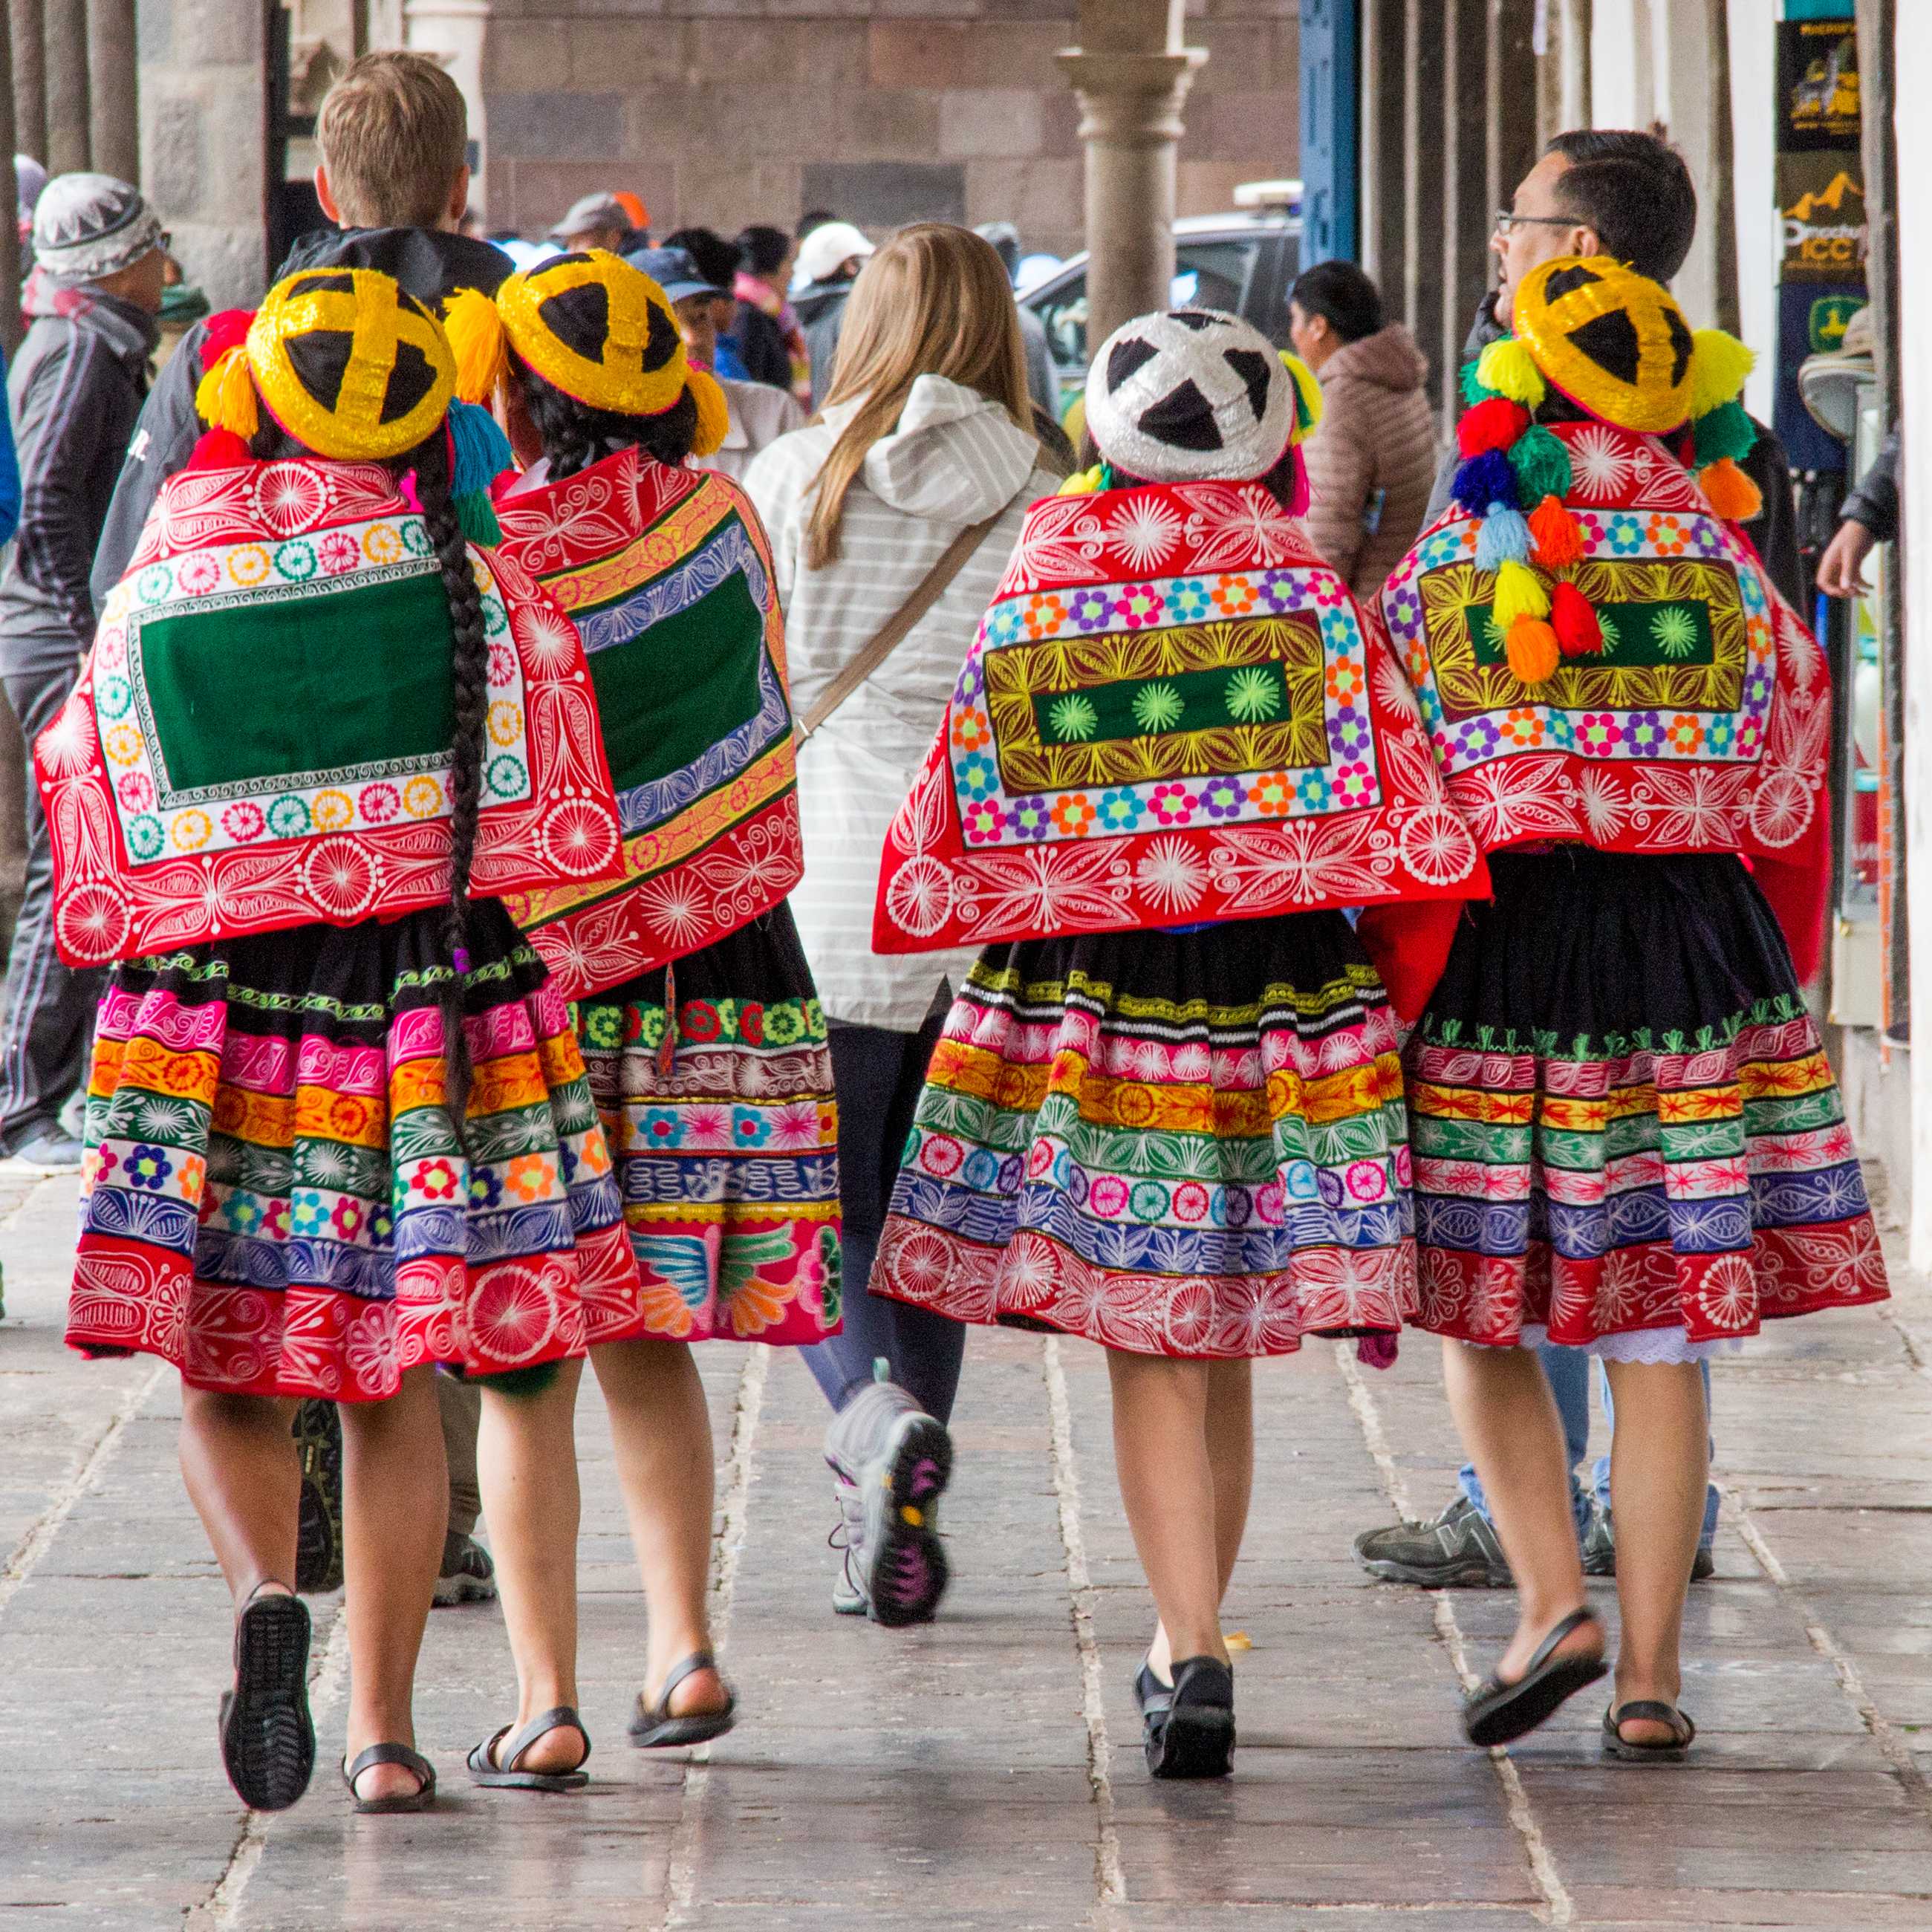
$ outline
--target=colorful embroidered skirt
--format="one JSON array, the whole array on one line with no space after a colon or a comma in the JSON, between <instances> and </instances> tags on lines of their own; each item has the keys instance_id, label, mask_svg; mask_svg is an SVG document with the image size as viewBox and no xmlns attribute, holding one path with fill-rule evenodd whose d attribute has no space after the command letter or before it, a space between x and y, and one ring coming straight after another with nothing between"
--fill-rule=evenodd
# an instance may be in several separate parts
<instances>
[{"instance_id":1,"label":"colorful embroidered skirt","mask_svg":"<svg viewBox=\"0 0 1932 1932\"><path fill-rule=\"evenodd\" d=\"M870 1288L963 1321L1047 1327L1130 1352L1201 1359L1291 1353L1305 1335L1396 1332L1415 1304L1408 1162L1395 1020L1379 980L1340 914L1318 911L1227 923L1191 933L1106 934L993 946L974 968L933 1057Z\"/></svg>"},{"instance_id":2,"label":"colorful embroidered skirt","mask_svg":"<svg viewBox=\"0 0 1932 1932\"><path fill-rule=\"evenodd\" d=\"M224 1391L356 1402L393 1394L404 1370L431 1360L492 1373L582 1353L589 1311L637 1292L615 1180L566 1010L500 905L485 902L475 908L464 1022L473 1072L460 1135L447 1106L442 994L448 984L439 911L340 928L310 925L119 965L101 1002L88 1106L81 1230L67 1335L83 1352L151 1352L175 1363L192 1384Z\"/></svg>"},{"instance_id":3,"label":"colorful embroidered skirt","mask_svg":"<svg viewBox=\"0 0 1932 1932\"><path fill-rule=\"evenodd\" d=\"M640 1297L626 1310L602 1310L590 1334L592 1343L644 1334L692 1340L736 1338L782 1346L815 1344L839 1328L840 1226L836 1114L825 1022L788 906L782 904L669 968L677 1022L666 1055L666 968L579 1002L579 1033L597 1105L614 1154L624 1214L641 1276Z\"/></svg>"},{"instance_id":4,"label":"colorful embroidered skirt","mask_svg":"<svg viewBox=\"0 0 1932 1932\"><path fill-rule=\"evenodd\" d=\"M1547 853L1492 857L1495 902L1472 907L1408 1055L1422 1292L1421 1326L1468 1341L1505 1345L1543 1338L1628 1359L1682 1360L1756 1331L1761 1319L1879 1300L1888 1294L1884 1267L1838 1090L1795 980L1786 943L1754 880L1736 857L1621 856L1568 844Z\"/></svg>"}]
</instances>

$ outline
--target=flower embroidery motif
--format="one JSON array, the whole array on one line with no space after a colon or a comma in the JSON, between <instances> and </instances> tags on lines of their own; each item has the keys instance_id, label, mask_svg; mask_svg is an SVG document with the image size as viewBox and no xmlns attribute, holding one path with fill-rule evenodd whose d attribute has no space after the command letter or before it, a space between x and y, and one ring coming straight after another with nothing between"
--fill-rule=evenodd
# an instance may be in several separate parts
<instances>
[{"instance_id":1,"label":"flower embroidery motif","mask_svg":"<svg viewBox=\"0 0 1932 1932\"><path fill-rule=\"evenodd\" d=\"M1138 794L1130 788L1120 788L1102 793L1097 806L1098 824L1103 832L1110 833L1130 832L1139 823L1144 813Z\"/></svg>"},{"instance_id":2,"label":"flower embroidery motif","mask_svg":"<svg viewBox=\"0 0 1932 1932\"><path fill-rule=\"evenodd\" d=\"M1084 794L1071 794L1058 796L1051 811L1053 824L1063 836L1073 838L1084 836L1091 831L1097 817L1094 807Z\"/></svg>"},{"instance_id":3,"label":"flower embroidery motif","mask_svg":"<svg viewBox=\"0 0 1932 1932\"><path fill-rule=\"evenodd\" d=\"M1049 709L1048 716L1053 730L1061 740L1083 742L1093 736L1098 726L1098 714L1092 702L1082 693L1069 693L1056 700Z\"/></svg>"},{"instance_id":4,"label":"flower embroidery motif","mask_svg":"<svg viewBox=\"0 0 1932 1932\"><path fill-rule=\"evenodd\" d=\"M448 1160L436 1156L422 1164L415 1178L415 1190L430 1202L454 1202L458 1193L458 1178L455 1168Z\"/></svg>"},{"instance_id":5,"label":"flower embroidery motif","mask_svg":"<svg viewBox=\"0 0 1932 1932\"><path fill-rule=\"evenodd\" d=\"M1138 573L1156 568L1174 548L1180 537L1181 525L1179 516L1157 498L1137 494L1130 496L1126 507L1108 526L1108 538L1130 569Z\"/></svg>"},{"instance_id":6,"label":"flower embroidery motif","mask_svg":"<svg viewBox=\"0 0 1932 1932\"><path fill-rule=\"evenodd\" d=\"M1130 629L1145 628L1158 622L1162 614L1162 602L1160 592L1150 585L1140 584L1126 586L1115 601L1113 610L1124 624Z\"/></svg>"},{"instance_id":7,"label":"flower embroidery motif","mask_svg":"<svg viewBox=\"0 0 1932 1932\"><path fill-rule=\"evenodd\" d=\"M968 752L981 750L990 743L992 734L989 720L984 712L969 706L955 711L951 733L952 742L959 748Z\"/></svg>"},{"instance_id":8,"label":"flower embroidery motif","mask_svg":"<svg viewBox=\"0 0 1932 1932\"><path fill-rule=\"evenodd\" d=\"M1155 818L1162 825L1184 825L1191 822L1197 800L1196 795L1183 784L1172 783L1156 786L1149 801L1149 808Z\"/></svg>"},{"instance_id":9,"label":"flower embroidery motif","mask_svg":"<svg viewBox=\"0 0 1932 1932\"><path fill-rule=\"evenodd\" d=\"M1274 817L1286 816L1292 808L1296 793L1287 772L1277 771L1261 774L1248 789L1249 802L1263 815Z\"/></svg>"},{"instance_id":10,"label":"flower embroidery motif","mask_svg":"<svg viewBox=\"0 0 1932 1932\"><path fill-rule=\"evenodd\" d=\"M1660 609L1651 619L1652 638L1660 652L1676 660L1688 656L1695 647L1697 636L1696 622L1690 611L1680 606L1672 605Z\"/></svg>"},{"instance_id":11,"label":"flower embroidery motif","mask_svg":"<svg viewBox=\"0 0 1932 1932\"><path fill-rule=\"evenodd\" d=\"M1036 796L1016 800L1006 811L1006 820L1009 830L1018 837L1036 841L1046 837L1051 826L1049 809L1045 799Z\"/></svg>"},{"instance_id":12,"label":"flower embroidery motif","mask_svg":"<svg viewBox=\"0 0 1932 1932\"><path fill-rule=\"evenodd\" d=\"M1210 818L1232 819L1240 817L1246 801L1246 788L1238 779L1228 776L1217 776L1208 780L1200 794L1200 804Z\"/></svg>"},{"instance_id":13,"label":"flower embroidery motif","mask_svg":"<svg viewBox=\"0 0 1932 1932\"><path fill-rule=\"evenodd\" d=\"M123 1169L127 1184L133 1187L159 1191L174 1171L174 1165L163 1148L146 1144L136 1144L127 1155Z\"/></svg>"},{"instance_id":14,"label":"flower embroidery motif","mask_svg":"<svg viewBox=\"0 0 1932 1932\"><path fill-rule=\"evenodd\" d=\"M1026 635L1035 638L1055 635L1065 626L1068 614L1066 604L1060 596L1049 593L1040 593L1028 598L1021 613Z\"/></svg>"},{"instance_id":15,"label":"flower embroidery motif","mask_svg":"<svg viewBox=\"0 0 1932 1932\"><path fill-rule=\"evenodd\" d=\"M1180 722L1185 707L1179 692L1171 684L1157 683L1144 686L1136 694L1132 706L1135 718L1144 731L1151 734L1169 730Z\"/></svg>"},{"instance_id":16,"label":"flower embroidery motif","mask_svg":"<svg viewBox=\"0 0 1932 1932\"><path fill-rule=\"evenodd\" d=\"M1247 666L1237 671L1228 679L1224 698L1230 715L1244 724L1256 724L1275 716L1281 708L1282 700L1280 685L1269 670L1262 666ZM1330 691L1334 688L1331 672Z\"/></svg>"},{"instance_id":17,"label":"flower embroidery motif","mask_svg":"<svg viewBox=\"0 0 1932 1932\"><path fill-rule=\"evenodd\" d=\"M1005 824L1006 814L999 805L988 800L979 800L968 805L962 814L964 835L970 843L986 843L997 839Z\"/></svg>"},{"instance_id":18,"label":"flower embroidery motif","mask_svg":"<svg viewBox=\"0 0 1932 1932\"><path fill-rule=\"evenodd\" d=\"M1698 717L1691 714L1677 714L1671 718L1666 735L1671 751L1682 757L1694 757L1702 747L1703 735L1702 724Z\"/></svg>"}]
</instances>

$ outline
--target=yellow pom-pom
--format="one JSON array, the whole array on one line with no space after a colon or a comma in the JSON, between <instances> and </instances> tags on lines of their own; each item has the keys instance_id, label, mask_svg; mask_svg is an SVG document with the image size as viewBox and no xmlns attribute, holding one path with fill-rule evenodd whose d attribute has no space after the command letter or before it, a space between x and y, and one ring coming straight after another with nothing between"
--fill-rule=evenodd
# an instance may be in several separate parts
<instances>
[{"instance_id":1,"label":"yellow pom-pom","mask_svg":"<svg viewBox=\"0 0 1932 1932\"><path fill-rule=\"evenodd\" d=\"M1498 566L1493 610L1495 622L1506 632L1518 617L1546 618L1550 608L1549 595L1536 572L1524 563L1512 559L1502 561Z\"/></svg>"},{"instance_id":2,"label":"yellow pom-pom","mask_svg":"<svg viewBox=\"0 0 1932 1932\"><path fill-rule=\"evenodd\" d=\"M1301 443L1318 426L1323 415L1324 400L1318 378L1307 364L1289 350L1278 351L1282 362L1294 382L1297 394L1296 423L1290 438L1291 445Z\"/></svg>"},{"instance_id":3,"label":"yellow pom-pom","mask_svg":"<svg viewBox=\"0 0 1932 1932\"><path fill-rule=\"evenodd\" d=\"M464 401L488 405L508 370L508 338L496 302L480 290L472 288L458 290L444 304L444 328L456 359L458 396Z\"/></svg>"},{"instance_id":4,"label":"yellow pom-pom","mask_svg":"<svg viewBox=\"0 0 1932 1932\"><path fill-rule=\"evenodd\" d=\"M1756 361L1754 352L1737 338L1718 328L1696 330L1689 370L1690 414L1694 419L1737 398Z\"/></svg>"},{"instance_id":5,"label":"yellow pom-pom","mask_svg":"<svg viewBox=\"0 0 1932 1932\"><path fill-rule=\"evenodd\" d=\"M1562 658L1557 634L1552 627L1541 618L1522 614L1508 624L1505 638L1505 655L1511 675L1525 686L1538 686L1546 681L1558 668Z\"/></svg>"},{"instance_id":6,"label":"yellow pom-pom","mask_svg":"<svg viewBox=\"0 0 1932 1932\"><path fill-rule=\"evenodd\" d=\"M1515 338L1505 338L1488 345L1482 352L1478 363L1477 379L1484 386L1533 411L1545 400L1547 386L1528 349Z\"/></svg>"},{"instance_id":7,"label":"yellow pom-pom","mask_svg":"<svg viewBox=\"0 0 1932 1932\"><path fill-rule=\"evenodd\" d=\"M710 456L722 446L730 426L728 402L718 382L709 372L693 368L688 371L687 386L697 406L698 418L692 454L700 457Z\"/></svg>"},{"instance_id":8,"label":"yellow pom-pom","mask_svg":"<svg viewBox=\"0 0 1932 1932\"><path fill-rule=\"evenodd\" d=\"M1093 494L1102 490L1106 465L1096 464L1086 470L1076 472L1066 478L1055 494L1062 496Z\"/></svg>"},{"instance_id":9,"label":"yellow pom-pom","mask_svg":"<svg viewBox=\"0 0 1932 1932\"><path fill-rule=\"evenodd\" d=\"M245 440L253 437L260 427L259 407L244 348L237 346L224 351L204 374L196 392L196 408L202 419L212 428L229 430Z\"/></svg>"},{"instance_id":10,"label":"yellow pom-pom","mask_svg":"<svg viewBox=\"0 0 1932 1932\"><path fill-rule=\"evenodd\" d=\"M1728 456L1706 466L1698 472L1698 480L1714 513L1726 521L1746 522L1758 516L1762 508L1762 494L1754 480Z\"/></svg>"}]
</instances>

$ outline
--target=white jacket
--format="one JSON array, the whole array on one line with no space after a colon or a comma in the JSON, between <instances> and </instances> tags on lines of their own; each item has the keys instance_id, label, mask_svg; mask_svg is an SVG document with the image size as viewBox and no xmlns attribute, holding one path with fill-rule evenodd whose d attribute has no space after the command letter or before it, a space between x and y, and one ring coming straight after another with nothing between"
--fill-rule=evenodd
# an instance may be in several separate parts
<instances>
[{"instance_id":1,"label":"white jacket","mask_svg":"<svg viewBox=\"0 0 1932 1932\"><path fill-rule=\"evenodd\" d=\"M803 748L798 771L806 868L790 901L826 1013L837 1021L911 1032L924 1020L943 975L959 982L974 952L877 956L870 949L873 909L885 835L926 756L979 622L1004 571L1030 503L1058 487L1032 434L1016 427L1002 406L947 379L927 374L915 381L896 428L873 446L845 499L840 560L821 572L807 571L802 561L814 478L858 404L844 403L757 454L743 482L771 537L786 626L793 710L803 717L840 670L896 613L961 530L1006 507L1000 520L925 617Z\"/></svg>"},{"instance_id":2,"label":"white jacket","mask_svg":"<svg viewBox=\"0 0 1932 1932\"><path fill-rule=\"evenodd\" d=\"M716 378L727 400L730 425L722 445L710 458L692 458L691 466L724 473L741 482L756 455L780 436L800 428L806 422L806 412L794 396L772 386L722 377Z\"/></svg>"}]
</instances>

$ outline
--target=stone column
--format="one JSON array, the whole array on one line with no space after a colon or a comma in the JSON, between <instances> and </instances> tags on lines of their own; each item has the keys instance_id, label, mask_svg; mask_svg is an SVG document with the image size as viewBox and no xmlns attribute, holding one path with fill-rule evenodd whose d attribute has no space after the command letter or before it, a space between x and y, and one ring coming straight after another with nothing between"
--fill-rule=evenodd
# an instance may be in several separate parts
<instances>
[{"instance_id":1,"label":"stone column","mask_svg":"<svg viewBox=\"0 0 1932 1932\"><path fill-rule=\"evenodd\" d=\"M50 176L87 170L92 166L86 0L44 0L43 29L47 152L44 158Z\"/></svg>"},{"instance_id":2,"label":"stone column","mask_svg":"<svg viewBox=\"0 0 1932 1932\"><path fill-rule=\"evenodd\" d=\"M140 164L134 0L86 0L86 16L91 161L93 168L134 184L140 183Z\"/></svg>"},{"instance_id":3,"label":"stone column","mask_svg":"<svg viewBox=\"0 0 1932 1932\"><path fill-rule=\"evenodd\" d=\"M404 10L406 43L411 50L435 56L446 66L466 102L469 138L476 156L470 190L470 205L481 211L488 209L487 160L483 79L484 48L491 9L490 0L406 0Z\"/></svg>"},{"instance_id":4,"label":"stone column","mask_svg":"<svg viewBox=\"0 0 1932 1932\"><path fill-rule=\"evenodd\" d=\"M15 149L45 162L46 123L43 44L42 0L9 0L8 15L11 34L12 90Z\"/></svg>"},{"instance_id":5,"label":"stone column","mask_svg":"<svg viewBox=\"0 0 1932 1932\"><path fill-rule=\"evenodd\" d=\"M1205 51L1180 44L1184 0L1081 0L1081 45L1058 56L1082 107L1080 135L1084 146L1086 232L1089 256L1088 340L1094 349L1123 321L1168 304L1174 261L1172 231L1176 186L1175 146L1184 129L1180 112L1195 72L1206 58Z\"/></svg>"}]
</instances>

